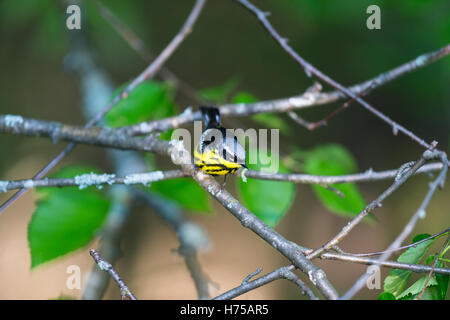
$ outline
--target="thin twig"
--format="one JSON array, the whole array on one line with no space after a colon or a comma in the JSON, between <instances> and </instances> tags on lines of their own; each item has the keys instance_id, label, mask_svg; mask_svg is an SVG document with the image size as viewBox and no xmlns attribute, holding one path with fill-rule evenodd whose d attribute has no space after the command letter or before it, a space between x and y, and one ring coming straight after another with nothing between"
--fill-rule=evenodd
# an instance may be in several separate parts
<instances>
[{"instance_id":1,"label":"thin twig","mask_svg":"<svg viewBox=\"0 0 450 320\"><path fill-rule=\"evenodd\" d=\"M419 244L434 238L441 236L441 235L449 232L450 228L448 228L438 233L426 238L411 244L403 246L390 250L389 252L394 252L397 251L406 249L417 246ZM384 254L385 253L389 251L386 250L384 251L374 252L370 253L352 254L349 255L360 257L372 256Z\"/></svg>"},{"instance_id":2,"label":"thin twig","mask_svg":"<svg viewBox=\"0 0 450 320\"><path fill-rule=\"evenodd\" d=\"M287 174L279 173L270 173L259 171L249 170L245 172L245 176L249 178L268 180L293 182L294 183L309 184L332 185L334 184L349 183L373 182L378 181L387 180L395 178L398 172L398 169L379 171L374 171L370 169L365 172L345 175L328 176L322 175L315 175L291 173ZM429 173L433 171L438 171L442 169L442 163L433 163L425 165L416 171L416 173Z\"/></svg>"},{"instance_id":3,"label":"thin twig","mask_svg":"<svg viewBox=\"0 0 450 320\"><path fill-rule=\"evenodd\" d=\"M119 287L121 294L122 300L125 300L127 297L132 300L137 300L136 296L135 296L121 278L117 272L110 263L102 259L102 258L99 253L92 249L91 251L90 249L90 254L93 258L95 262L101 270L106 271L108 272L115 281Z\"/></svg>"},{"instance_id":4,"label":"thin twig","mask_svg":"<svg viewBox=\"0 0 450 320\"><path fill-rule=\"evenodd\" d=\"M347 262L362 264L367 265L376 265L388 268L392 268L405 270L412 271L418 273L426 273L431 271L432 267L426 265L416 264L411 264L392 261L379 261L378 259L361 257L355 255L334 253L332 252L327 252L322 254L319 258L325 260L333 260ZM434 272L439 274L450 275L450 268L435 268Z\"/></svg>"},{"instance_id":5,"label":"thin twig","mask_svg":"<svg viewBox=\"0 0 450 320\"><path fill-rule=\"evenodd\" d=\"M312 131L320 127L327 125L329 121L350 106L355 100L354 97L346 102L338 108L323 118L323 119L316 122L309 122L303 119L299 116L293 111L288 112L288 116L295 121L309 130ZM373 80L373 82L363 91L360 92L355 96L360 97L365 95L374 88L376 84L375 81L377 80Z\"/></svg>"},{"instance_id":6,"label":"thin twig","mask_svg":"<svg viewBox=\"0 0 450 320\"><path fill-rule=\"evenodd\" d=\"M293 265L289 265L277 269L269 273L254 280L250 281L250 279L261 272L263 268L260 268L256 271L248 275L240 285L212 299L215 300L226 300L233 299L243 294L253 290L269 283L275 281L279 279L285 279L290 281L294 283L299 286L303 293L309 296L311 300L318 300L318 297L292 272L296 267Z\"/></svg>"},{"instance_id":7,"label":"thin twig","mask_svg":"<svg viewBox=\"0 0 450 320\"><path fill-rule=\"evenodd\" d=\"M421 300L425 291L426 288L435 270L438 261L440 256L446 247L449 245L450 241L450 234L442 246L440 251L436 256L433 263L432 268L429 273L422 289L418 297L417 296L417 300Z\"/></svg>"}]
</instances>

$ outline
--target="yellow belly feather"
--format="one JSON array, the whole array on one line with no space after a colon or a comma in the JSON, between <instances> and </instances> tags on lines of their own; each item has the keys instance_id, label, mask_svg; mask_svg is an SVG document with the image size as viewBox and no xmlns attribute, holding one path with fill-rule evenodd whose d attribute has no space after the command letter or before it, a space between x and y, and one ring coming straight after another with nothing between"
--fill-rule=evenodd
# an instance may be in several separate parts
<instances>
[{"instance_id":1,"label":"yellow belly feather","mask_svg":"<svg viewBox=\"0 0 450 320\"><path fill-rule=\"evenodd\" d=\"M206 150L205 152L201 153L198 152L198 146L194 150L194 162L196 166L206 173L212 175L225 175L233 173L241 167L241 165L237 163L228 161L222 157L218 156L218 154L213 150Z\"/></svg>"}]
</instances>

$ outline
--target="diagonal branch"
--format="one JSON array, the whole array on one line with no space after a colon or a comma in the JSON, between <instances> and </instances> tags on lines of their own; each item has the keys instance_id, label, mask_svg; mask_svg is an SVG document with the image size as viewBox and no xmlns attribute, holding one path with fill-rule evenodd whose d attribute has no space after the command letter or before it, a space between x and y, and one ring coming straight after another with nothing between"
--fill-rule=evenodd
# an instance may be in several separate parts
<instances>
[{"instance_id":1,"label":"diagonal branch","mask_svg":"<svg viewBox=\"0 0 450 320\"><path fill-rule=\"evenodd\" d=\"M137 300L137 299L128 287L120 277L116 270L113 267L110 263L106 261L101 257L99 253L92 249L91 251L90 249L90 254L100 269L109 273L110 275L115 281L119 287L121 294L122 300L124 300L128 297L131 300Z\"/></svg>"},{"instance_id":2,"label":"diagonal branch","mask_svg":"<svg viewBox=\"0 0 450 320\"><path fill-rule=\"evenodd\" d=\"M292 265L288 265L277 269L269 273L254 280L248 281L253 277L261 272L263 268L260 268L245 278L241 285L238 286L214 298L214 300L226 300L233 299L243 294L265 285L271 282L281 279L285 279L290 281L294 283L299 286L303 293L309 296L311 300L318 300L318 298L293 272L296 266Z\"/></svg>"}]
</instances>

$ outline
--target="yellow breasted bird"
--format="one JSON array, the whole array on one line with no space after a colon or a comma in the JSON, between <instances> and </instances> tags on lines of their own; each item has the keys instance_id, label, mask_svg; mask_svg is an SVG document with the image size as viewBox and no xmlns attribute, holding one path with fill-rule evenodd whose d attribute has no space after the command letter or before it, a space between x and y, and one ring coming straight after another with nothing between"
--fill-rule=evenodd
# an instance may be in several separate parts
<instances>
[{"instance_id":1,"label":"yellow breasted bird","mask_svg":"<svg viewBox=\"0 0 450 320\"><path fill-rule=\"evenodd\" d=\"M218 109L214 107L200 107L203 121L205 128L202 133L200 140L194 151L194 162L196 166L206 173L215 176L219 176L223 175L225 180L227 175L235 172L242 167L247 168L245 163L246 159L246 154L245 150L239 143L235 135L225 129L221 124L220 114Z\"/></svg>"}]
</instances>

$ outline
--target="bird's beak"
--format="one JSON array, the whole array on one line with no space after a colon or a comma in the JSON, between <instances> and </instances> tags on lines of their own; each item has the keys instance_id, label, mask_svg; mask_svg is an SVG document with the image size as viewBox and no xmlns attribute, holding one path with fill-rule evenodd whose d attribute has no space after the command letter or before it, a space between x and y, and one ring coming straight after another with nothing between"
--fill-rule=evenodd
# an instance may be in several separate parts
<instances>
[{"instance_id":1,"label":"bird's beak","mask_svg":"<svg viewBox=\"0 0 450 320\"><path fill-rule=\"evenodd\" d=\"M249 170L248 166L245 164L241 164L242 167Z\"/></svg>"}]
</instances>

